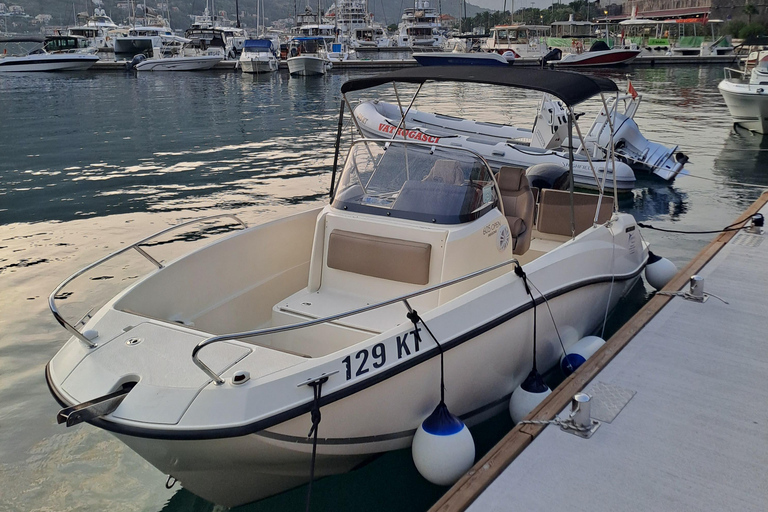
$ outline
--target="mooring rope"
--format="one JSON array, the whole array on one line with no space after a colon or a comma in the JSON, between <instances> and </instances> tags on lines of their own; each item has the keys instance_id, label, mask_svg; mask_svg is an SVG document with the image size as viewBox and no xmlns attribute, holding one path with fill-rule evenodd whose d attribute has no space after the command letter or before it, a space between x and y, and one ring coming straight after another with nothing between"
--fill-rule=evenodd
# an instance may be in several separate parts
<instances>
[{"instance_id":1,"label":"mooring rope","mask_svg":"<svg viewBox=\"0 0 768 512\"><path fill-rule=\"evenodd\" d=\"M743 220L729 225L724 228L718 230L704 231L693 231L673 230L661 228L657 228L649 224L645 224L637 221L637 225L642 228L665 232L671 233L686 234L715 234L725 232L734 231L738 231L744 228L742 227L733 227L739 224L742 224L747 221Z\"/></svg>"},{"instance_id":2,"label":"mooring rope","mask_svg":"<svg viewBox=\"0 0 768 512\"><path fill-rule=\"evenodd\" d=\"M408 310L407 317L414 325L414 329L413 333L416 341L417 346L422 342L419 334L418 323L421 323L435 342L440 352L440 368L441 372L440 389L440 397L441 395L440 403L444 405L444 394L445 390L444 377L444 352L442 347L428 326L418 314L416 310L412 309L407 300L403 300Z\"/></svg>"},{"instance_id":3,"label":"mooring rope","mask_svg":"<svg viewBox=\"0 0 768 512\"><path fill-rule=\"evenodd\" d=\"M312 425L307 437L313 437L312 451L310 471L310 477L308 485L306 503L306 511L310 512L311 501L312 485L314 480L314 476L316 461L316 452L318 436L318 427L321 420L320 404L319 403L321 396L322 386L328 379L328 377L323 377L307 384L312 387L314 396L313 405L311 412L311 417Z\"/></svg>"}]
</instances>

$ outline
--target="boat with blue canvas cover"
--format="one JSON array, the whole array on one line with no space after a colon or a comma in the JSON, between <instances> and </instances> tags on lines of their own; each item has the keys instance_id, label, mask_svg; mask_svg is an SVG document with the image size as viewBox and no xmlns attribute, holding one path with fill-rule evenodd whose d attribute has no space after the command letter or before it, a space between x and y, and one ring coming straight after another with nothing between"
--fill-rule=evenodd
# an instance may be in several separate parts
<instances>
[{"instance_id":1,"label":"boat with blue canvas cover","mask_svg":"<svg viewBox=\"0 0 768 512\"><path fill-rule=\"evenodd\" d=\"M277 71L279 57L274 42L269 39L261 38L263 39L248 39L244 42L243 49L239 59L240 66L245 73L260 73Z\"/></svg>"}]
</instances>

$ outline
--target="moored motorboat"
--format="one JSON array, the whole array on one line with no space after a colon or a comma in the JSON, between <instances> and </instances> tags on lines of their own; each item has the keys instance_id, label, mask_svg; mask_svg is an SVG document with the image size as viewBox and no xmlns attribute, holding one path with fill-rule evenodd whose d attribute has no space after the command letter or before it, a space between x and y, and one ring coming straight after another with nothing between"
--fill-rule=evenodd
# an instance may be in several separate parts
<instances>
[{"instance_id":1,"label":"moored motorboat","mask_svg":"<svg viewBox=\"0 0 768 512\"><path fill-rule=\"evenodd\" d=\"M738 70L729 68L725 68L725 78L718 84L718 88L728 108L734 123L752 131L762 134L768 133L768 56L765 56L751 69Z\"/></svg>"},{"instance_id":2,"label":"moored motorboat","mask_svg":"<svg viewBox=\"0 0 768 512\"><path fill-rule=\"evenodd\" d=\"M90 52L71 51L49 52L42 48L38 48L25 55L10 55L4 54L0 55L0 72L40 72L63 71L80 71L90 69L100 58ZM42 42L46 39L22 37L15 37L13 42ZM75 39L64 37L63 39ZM61 38L51 38L57 40Z\"/></svg>"},{"instance_id":3,"label":"moored motorboat","mask_svg":"<svg viewBox=\"0 0 768 512\"><path fill-rule=\"evenodd\" d=\"M618 46L611 48L603 41L595 41L587 51L578 51L579 47L577 47L572 51L567 51L563 53L561 59L552 62L555 66L564 67L602 67L626 65L631 63L641 52L641 48Z\"/></svg>"},{"instance_id":4,"label":"moored motorboat","mask_svg":"<svg viewBox=\"0 0 768 512\"><path fill-rule=\"evenodd\" d=\"M192 71L209 70L224 59L224 55L214 54L212 55L176 55L168 57L160 57L140 60L134 67L138 71Z\"/></svg>"},{"instance_id":5,"label":"moored motorboat","mask_svg":"<svg viewBox=\"0 0 768 512\"><path fill-rule=\"evenodd\" d=\"M296 37L291 40L289 48L289 56L286 61L291 75L305 76L318 75L323 75L332 68L332 62L326 57L327 51L325 47L326 41L324 37L319 36L317 37Z\"/></svg>"},{"instance_id":6,"label":"moored motorboat","mask_svg":"<svg viewBox=\"0 0 768 512\"><path fill-rule=\"evenodd\" d=\"M239 59L239 64L244 73L260 73L277 71L279 58L277 53L277 49L274 42L269 39L263 38L261 39L248 39L244 42L243 49Z\"/></svg>"},{"instance_id":7,"label":"moored motorboat","mask_svg":"<svg viewBox=\"0 0 768 512\"><path fill-rule=\"evenodd\" d=\"M65 321L57 306L75 273L51 294L49 302L56 318L73 336L45 368L50 391L65 408L59 419L71 425L83 420L110 432L191 492L228 507L249 502L308 481L312 462L317 476L342 472L377 453L410 446L415 430L440 401L441 353L444 361L445 404L470 425L507 408L508 397L529 372L536 357L541 370L557 365L563 351L594 330L637 279L649 257L632 215L618 213L609 197L543 189L537 206L523 169L507 167L494 174L482 157L469 150L435 142L361 139L352 144L340 174L332 171L331 204L236 233L168 263L153 260L157 268L75 325ZM525 79L502 70L490 83L516 88L535 83L565 103L572 121L574 105L596 94L617 92L612 81L570 74L567 82L540 80L557 72L527 69ZM417 67L385 75L349 81L342 86L342 118L351 92L395 82L422 83L431 80L479 81L460 72ZM134 248L150 258L149 237L87 267L92 269ZM546 301L552 316L534 313ZM312 424L319 434L313 441L306 434Z\"/></svg>"}]
</instances>

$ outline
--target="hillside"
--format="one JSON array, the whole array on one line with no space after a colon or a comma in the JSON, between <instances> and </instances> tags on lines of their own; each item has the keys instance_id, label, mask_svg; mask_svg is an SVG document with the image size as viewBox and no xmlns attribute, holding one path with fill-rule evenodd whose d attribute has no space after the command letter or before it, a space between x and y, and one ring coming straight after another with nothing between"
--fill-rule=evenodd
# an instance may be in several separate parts
<instances>
[{"instance_id":1,"label":"hillside","mask_svg":"<svg viewBox=\"0 0 768 512\"><path fill-rule=\"evenodd\" d=\"M15 16L5 16L8 32L29 32L38 31L41 25L33 21L38 14L49 14L52 18L48 25L59 26L74 24L75 12L93 12L94 0L78 0L74 3L45 0L1 0L6 6L15 5L22 6L27 17ZM369 0L369 8L376 20L387 25L399 23L403 8L412 5L412 0ZM186 29L190 23L190 15L201 14L206 6L206 0L170 0L171 12L171 22L174 29ZM292 17L294 12L294 0L264 0L267 23L281 19ZM103 3L103 7L117 24L127 24L129 16L128 0L95 0L98 3ZM239 0L242 26L252 27L256 25L257 0ZM461 0L432 0L433 6L437 7L441 4L442 13L458 18L460 14ZM235 0L214 0L215 10L219 12L224 11L229 19L235 20ZM148 8L165 11L163 2L156 0L149 0L146 4ZM297 7L300 13L307 4L317 11L317 3L305 0L298 0ZM471 17L485 9L467 3L467 16ZM324 11L331 5L331 0L321 0L321 6Z\"/></svg>"}]
</instances>

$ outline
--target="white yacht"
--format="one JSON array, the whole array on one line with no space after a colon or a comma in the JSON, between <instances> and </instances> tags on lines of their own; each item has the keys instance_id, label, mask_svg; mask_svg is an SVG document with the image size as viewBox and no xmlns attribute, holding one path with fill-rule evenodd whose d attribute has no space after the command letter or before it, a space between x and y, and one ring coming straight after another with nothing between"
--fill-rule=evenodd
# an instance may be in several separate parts
<instances>
[{"instance_id":1,"label":"white yacht","mask_svg":"<svg viewBox=\"0 0 768 512\"><path fill-rule=\"evenodd\" d=\"M211 15L207 6L202 15L196 16L191 26L185 32L185 37L191 40L191 46L204 51L212 47L221 48L224 52L226 58L230 60L236 60L242 51L244 43L247 38L245 30L229 20L223 19Z\"/></svg>"},{"instance_id":2,"label":"white yacht","mask_svg":"<svg viewBox=\"0 0 768 512\"><path fill-rule=\"evenodd\" d=\"M361 0L338 0L329 12L328 18L332 17L339 34L339 41L347 43L351 48L376 48L389 47L392 43L381 24L374 22L373 17L368 10L366 1Z\"/></svg>"},{"instance_id":3,"label":"white yacht","mask_svg":"<svg viewBox=\"0 0 768 512\"><path fill-rule=\"evenodd\" d=\"M87 39L87 46L103 51L110 50L114 47L114 38L125 32L125 28L118 25L108 16L103 8L95 8L92 16L84 17L77 17L81 24L67 28L66 35L81 37Z\"/></svg>"},{"instance_id":4,"label":"white yacht","mask_svg":"<svg viewBox=\"0 0 768 512\"><path fill-rule=\"evenodd\" d=\"M114 38L114 50L117 57L131 57L138 54L143 54L151 56L153 48L161 48L170 44L187 42L187 40L175 34L169 25L164 24L153 26L137 26L129 29L128 33L122 36L118 36Z\"/></svg>"},{"instance_id":5,"label":"white yacht","mask_svg":"<svg viewBox=\"0 0 768 512\"><path fill-rule=\"evenodd\" d=\"M619 213L610 197L542 189L537 203L523 169L506 167L493 174L484 159L469 150L414 138L405 140L358 139L350 145L341 167L330 172L330 204L237 232L170 262L156 260L148 243L169 235L172 228L123 248L67 278L48 298L54 316L72 336L45 368L50 391L63 408L57 420L70 426L84 421L110 432L189 492L228 507L251 502L323 476L348 471L378 453L410 447L416 431L433 410L447 408L471 426L508 408L509 397L536 365L543 371L558 364L560 354L600 327L608 313L637 280L649 259L649 250L632 215ZM503 87L535 87L562 99L572 122L575 105L593 96L619 93L612 80L535 69L445 68L413 68L343 83L342 117L353 92L396 82L422 84L428 81L478 82ZM65 320L57 305L70 283L86 272L135 249L157 267L79 322Z\"/></svg>"},{"instance_id":6,"label":"white yacht","mask_svg":"<svg viewBox=\"0 0 768 512\"><path fill-rule=\"evenodd\" d=\"M439 16L436 8L429 7L429 0L415 0L414 7L409 7L404 10L398 29L397 38L397 45L401 47L440 47L443 43L445 38L440 32Z\"/></svg>"}]
</instances>

